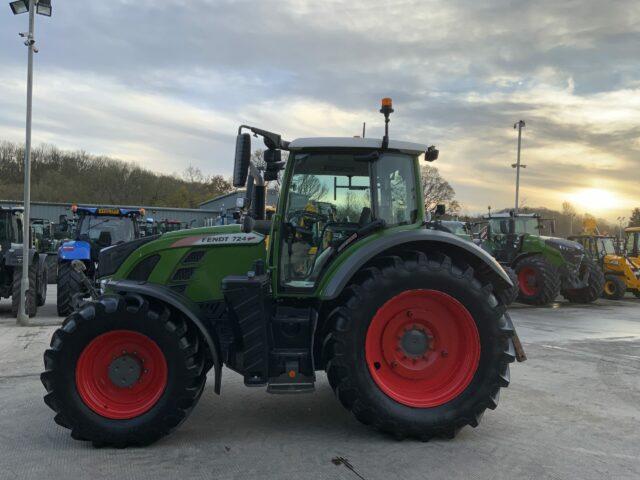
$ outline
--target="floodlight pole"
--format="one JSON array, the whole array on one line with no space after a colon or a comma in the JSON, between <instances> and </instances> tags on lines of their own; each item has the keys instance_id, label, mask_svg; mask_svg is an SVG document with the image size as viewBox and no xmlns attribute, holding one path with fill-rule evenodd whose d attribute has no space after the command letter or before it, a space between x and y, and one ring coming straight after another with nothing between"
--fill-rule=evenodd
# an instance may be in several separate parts
<instances>
[{"instance_id":1,"label":"floodlight pole","mask_svg":"<svg viewBox=\"0 0 640 480\"><path fill-rule=\"evenodd\" d=\"M520 185L521 153L521 145L522 129L525 125L525 121L521 120L514 125L514 129L518 128L517 156L517 160L515 165L516 171L516 181L515 204L514 212L517 216L519 208L519 189Z\"/></svg>"},{"instance_id":2,"label":"floodlight pole","mask_svg":"<svg viewBox=\"0 0 640 480\"><path fill-rule=\"evenodd\" d=\"M35 20L35 0L29 0L29 31L25 44L28 48L27 96L26 129L25 155L24 158L24 208L22 224L23 232L22 270L21 287L17 321L19 325L29 325L29 317L26 311L26 293L29 288L29 274L30 228L30 184L31 162L31 141L32 119L33 72L33 56L35 48L34 30ZM35 288L35 284L31 287Z\"/></svg>"}]
</instances>

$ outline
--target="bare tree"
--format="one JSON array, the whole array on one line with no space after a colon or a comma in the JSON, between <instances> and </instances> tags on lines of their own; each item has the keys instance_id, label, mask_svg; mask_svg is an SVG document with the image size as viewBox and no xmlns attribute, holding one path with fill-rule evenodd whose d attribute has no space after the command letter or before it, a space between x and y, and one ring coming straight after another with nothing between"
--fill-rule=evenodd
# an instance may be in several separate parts
<instances>
[{"instance_id":1,"label":"bare tree","mask_svg":"<svg viewBox=\"0 0 640 480\"><path fill-rule=\"evenodd\" d=\"M441 176L437 168L429 165L423 165L421 169L421 174L425 208L428 212L432 210L439 204L444 204L450 213L457 213L460 209L460 205L455 199L455 191L451 185Z\"/></svg>"}]
</instances>

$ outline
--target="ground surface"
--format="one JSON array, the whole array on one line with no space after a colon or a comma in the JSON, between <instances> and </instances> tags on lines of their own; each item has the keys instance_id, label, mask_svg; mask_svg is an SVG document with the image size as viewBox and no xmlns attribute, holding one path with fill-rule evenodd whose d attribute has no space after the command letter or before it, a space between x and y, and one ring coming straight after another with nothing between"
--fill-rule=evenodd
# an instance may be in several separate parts
<instances>
[{"instance_id":1,"label":"ground surface","mask_svg":"<svg viewBox=\"0 0 640 480\"><path fill-rule=\"evenodd\" d=\"M392 440L361 425L338 404L324 376L320 376L316 394L297 396L270 396L263 391L244 388L240 377L225 369L222 396L217 396L209 385L193 414L173 435L147 449L94 449L88 444L72 440L66 430L54 424L52 412L42 403L43 388L38 377L42 367L42 354L55 327L45 325L55 323L55 287L50 289L48 302L33 327L16 327L7 300L0 302L0 478L151 479L171 478L218 479L332 479L545 478L640 478L640 300L631 297L619 302L601 300L592 306L574 306L561 302L550 308L514 307L511 313L530 360L511 366L512 386L502 392L499 409L487 412L479 428L465 428L454 441L413 442Z\"/></svg>"}]
</instances>

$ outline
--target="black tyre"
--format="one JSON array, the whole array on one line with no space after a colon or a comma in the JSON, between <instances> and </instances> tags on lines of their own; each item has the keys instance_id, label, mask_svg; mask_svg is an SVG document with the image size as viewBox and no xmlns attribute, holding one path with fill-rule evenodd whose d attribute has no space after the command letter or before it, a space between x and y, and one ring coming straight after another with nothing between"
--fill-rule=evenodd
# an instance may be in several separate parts
<instances>
[{"instance_id":1,"label":"black tyre","mask_svg":"<svg viewBox=\"0 0 640 480\"><path fill-rule=\"evenodd\" d=\"M509 305L516 301L518 297L519 293L519 289L518 276L514 270L508 266L503 265L503 268L509 277L513 284L513 287L502 292L502 296L501 300L505 305Z\"/></svg>"},{"instance_id":2,"label":"black tyre","mask_svg":"<svg viewBox=\"0 0 640 480\"><path fill-rule=\"evenodd\" d=\"M78 274L72 267L70 262L62 262L58 264L57 287L57 311L59 316L69 316L73 311L73 299L74 295L84 291L80 276Z\"/></svg>"},{"instance_id":3,"label":"black tyre","mask_svg":"<svg viewBox=\"0 0 640 480\"><path fill-rule=\"evenodd\" d=\"M546 305L551 303L556 299L560 292L561 280L557 269L541 255L532 255L519 260L514 267L514 269L518 277L519 292L518 297L518 301L531 305Z\"/></svg>"},{"instance_id":4,"label":"black tyre","mask_svg":"<svg viewBox=\"0 0 640 480\"><path fill-rule=\"evenodd\" d=\"M580 289L562 291L562 294L570 303L592 303L602 296L605 283L605 277L601 269L596 263L589 259L585 259L582 264L580 270L580 274L582 275L588 271L589 274L587 287Z\"/></svg>"},{"instance_id":5,"label":"black tyre","mask_svg":"<svg viewBox=\"0 0 640 480\"><path fill-rule=\"evenodd\" d=\"M37 304L38 307L43 306L46 302L47 289L48 281L48 275L46 267L41 270L38 281Z\"/></svg>"},{"instance_id":6,"label":"black tyre","mask_svg":"<svg viewBox=\"0 0 640 480\"><path fill-rule=\"evenodd\" d=\"M411 437L426 440L433 437L451 438L465 425L477 426L486 408L496 408L500 389L509 385L509 363L515 359L512 324L505 312L505 307L493 296L491 285L481 285L472 268L465 265L454 265L449 257L440 254L429 258L422 252L411 252L398 256L381 258L361 271L339 299L340 305L329 314L330 330L323 344L323 357L329 381L341 403L362 422L398 438ZM438 322L439 334L433 327Z\"/></svg>"},{"instance_id":7,"label":"black tyre","mask_svg":"<svg viewBox=\"0 0 640 480\"><path fill-rule=\"evenodd\" d=\"M37 268L32 262L29 266L29 288L26 295L25 304L26 314L30 317L34 317L37 312ZM21 288L22 266L19 266L15 268L14 267L12 289L12 315L18 316Z\"/></svg>"},{"instance_id":8,"label":"black tyre","mask_svg":"<svg viewBox=\"0 0 640 480\"><path fill-rule=\"evenodd\" d=\"M90 303L66 319L62 327L53 334L50 348L44 354L45 371L40 377L47 391L44 401L56 413L55 422L71 431L73 439L92 441L95 446L116 446L147 445L168 434L187 418L202 393L206 379L204 367L204 349L200 348L200 337L191 325L180 316L162 304L152 304L138 295L117 296L112 294Z\"/></svg>"},{"instance_id":9,"label":"black tyre","mask_svg":"<svg viewBox=\"0 0 640 480\"><path fill-rule=\"evenodd\" d=\"M610 274L605 276L605 282L603 292L603 297L609 299L615 300L619 300L623 298L626 292L626 283L620 276Z\"/></svg>"}]
</instances>

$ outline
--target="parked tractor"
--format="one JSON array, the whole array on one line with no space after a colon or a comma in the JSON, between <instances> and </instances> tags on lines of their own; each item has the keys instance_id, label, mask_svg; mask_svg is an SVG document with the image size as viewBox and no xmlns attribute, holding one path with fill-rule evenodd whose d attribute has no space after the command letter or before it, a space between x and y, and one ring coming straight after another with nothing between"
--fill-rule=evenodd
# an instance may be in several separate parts
<instances>
[{"instance_id":1,"label":"parked tractor","mask_svg":"<svg viewBox=\"0 0 640 480\"><path fill-rule=\"evenodd\" d=\"M80 207L73 204L72 211L78 217L72 233L74 239L62 243L58 251L57 300L57 310L59 316L68 316L74 309L74 304L89 293L86 288L78 271L71 266L72 261L79 260L85 264L86 276L93 282L95 281L100 251L104 248L125 243L140 238L137 218L145 212L141 209L128 209L113 207Z\"/></svg>"},{"instance_id":2,"label":"parked tractor","mask_svg":"<svg viewBox=\"0 0 640 480\"><path fill-rule=\"evenodd\" d=\"M604 273L605 277L603 296L608 299L617 300L622 299L627 291L631 292L640 298L640 267L636 266L623 252L619 252L616 246L616 237L594 234L585 234L571 237L568 238L581 244L590 258L598 264Z\"/></svg>"},{"instance_id":3,"label":"parked tractor","mask_svg":"<svg viewBox=\"0 0 640 480\"><path fill-rule=\"evenodd\" d=\"M55 236L55 228L53 223L46 219L32 219L30 220L34 246L38 253L46 255L46 276L47 283L56 283L57 275L57 254L60 242Z\"/></svg>"},{"instance_id":4,"label":"parked tractor","mask_svg":"<svg viewBox=\"0 0 640 480\"><path fill-rule=\"evenodd\" d=\"M23 255L23 207L14 207L10 208L0 207L0 298L12 298L12 314L18 316L21 286ZM46 298L47 280L46 255L38 252L32 247L29 251L29 288L26 293L25 302L25 313L31 317L36 315L38 307L44 305Z\"/></svg>"},{"instance_id":5,"label":"parked tractor","mask_svg":"<svg viewBox=\"0 0 640 480\"><path fill-rule=\"evenodd\" d=\"M47 391L44 402L55 411L55 422L71 430L72 437L99 445L146 445L168 434L186 419L201 397L210 368L215 392L220 394L222 365L242 376L247 387L262 387L274 395L313 392L318 370L324 370L339 401L360 421L397 438L453 437L465 425L477 426L486 408L497 408L500 389L510 384L509 363L525 357L500 295L513 285L502 268L486 251L450 233L425 228L419 162L436 160L439 152L432 146L388 139L388 124L392 101L384 99L381 111L385 117L385 138L303 138L288 142L275 133L242 124L238 132L233 182L237 188L254 183L250 206L244 205L242 224L182 230L114 246L101 252L98 269L103 294L74 311L53 336L41 379ZM284 168L279 204L271 221L265 220L265 182L276 179ZM251 158L251 134L264 138L266 169L259 169ZM280 160L283 149L289 154L287 163ZM305 202L290 201L303 194Z\"/></svg>"},{"instance_id":6,"label":"parked tractor","mask_svg":"<svg viewBox=\"0 0 640 480\"><path fill-rule=\"evenodd\" d=\"M603 273L595 262L588 257L580 244L565 239L540 235L544 230L554 234L554 221L542 219L536 214L521 214L515 215L511 212L494 213L486 217L486 227L483 232L481 245L503 265L511 267L517 276L519 288L518 301L533 305L545 305L551 303L560 294L573 303L592 303L602 295L604 281Z\"/></svg>"}]
</instances>

